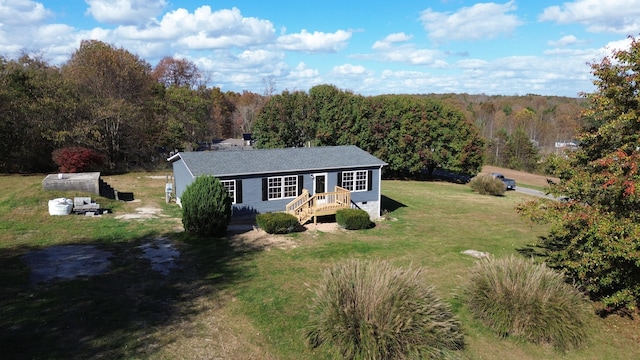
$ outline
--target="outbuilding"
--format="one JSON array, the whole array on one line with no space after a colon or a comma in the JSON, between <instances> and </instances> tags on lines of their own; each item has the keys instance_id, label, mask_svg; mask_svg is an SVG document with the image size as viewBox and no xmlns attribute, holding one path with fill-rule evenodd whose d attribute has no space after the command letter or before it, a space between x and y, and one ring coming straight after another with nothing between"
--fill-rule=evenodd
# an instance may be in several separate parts
<instances>
[{"instance_id":1,"label":"outbuilding","mask_svg":"<svg viewBox=\"0 0 640 360\"><path fill-rule=\"evenodd\" d=\"M180 205L182 192L199 176L210 175L219 178L231 195L233 216L273 212L290 212L297 216L302 223L315 216L333 213L339 208L357 208L367 211L373 219L381 216L381 181L382 167L388 164L356 146L347 146L332 146L274 149L226 150L195 152L180 152L167 159L172 162L174 177L174 187L176 202Z\"/></svg>"}]
</instances>

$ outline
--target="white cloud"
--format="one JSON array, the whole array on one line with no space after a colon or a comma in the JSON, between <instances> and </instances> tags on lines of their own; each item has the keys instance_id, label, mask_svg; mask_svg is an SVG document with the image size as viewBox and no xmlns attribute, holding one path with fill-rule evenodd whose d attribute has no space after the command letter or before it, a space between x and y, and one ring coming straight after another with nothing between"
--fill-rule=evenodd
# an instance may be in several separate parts
<instances>
[{"instance_id":1,"label":"white cloud","mask_svg":"<svg viewBox=\"0 0 640 360\"><path fill-rule=\"evenodd\" d=\"M44 8L43 4L29 0L5 0L0 2L0 26L8 26L27 27L42 23L45 20L52 15L50 11Z\"/></svg>"},{"instance_id":2,"label":"white cloud","mask_svg":"<svg viewBox=\"0 0 640 360\"><path fill-rule=\"evenodd\" d=\"M443 68L448 66L444 59L445 53L441 51L433 49L422 49L416 48L414 44L395 44L410 39L410 37L404 34L393 34L382 40L376 41L372 47L375 53L367 54L359 54L351 56L354 58L377 61L409 64L413 65L434 67L439 68Z\"/></svg>"},{"instance_id":3,"label":"white cloud","mask_svg":"<svg viewBox=\"0 0 640 360\"><path fill-rule=\"evenodd\" d=\"M90 15L99 22L103 23L112 24L139 25L147 23L153 18L160 14L167 5L166 0L84 0L89 6L85 14Z\"/></svg>"},{"instance_id":4,"label":"white cloud","mask_svg":"<svg viewBox=\"0 0 640 360\"><path fill-rule=\"evenodd\" d=\"M576 36L572 35L567 35L557 40L553 40L549 41L549 45L559 47L564 47L573 45L581 43Z\"/></svg>"},{"instance_id":5,"label":"white cloud","mask_svg":"<svg viewBox=\"0 0 640 360\"><path fill-rule=\"evenodd\" d=\"M311 33L304 29L301 32L296 34L282 35L278 38L276 43L279 48L284 50L306 52L314 53L321 52L336 52L344 48L347 42L352 37L352 32L350 31L339 30L333 33L315 32Z\"/></svg>"},{"instance_id":6,"label":"white cloud","mask_svg":"<svg viewBox=\"0 0 640 360\"><path fill-rule=\"evenodd\" d=\"M443 42L453 40L487 40L502 35L511 33L523 22L515 15L509 14L517 9L515 2L512 0L504 4L488 3L479 3L469 7L465 7L454 13L450 13L436 12L429 8L421 13L420 19L430 38L437 42Z\"/></svg>"},{"instance_id":7,"label":"white cloud","mask_svg":"<svg viewBox=\"0 0 640 360\"><path fill-rule=\"evenodd\" d=\"M627 38L621 40L609 42L605 47L603 50L608 52L610 56L612 51L621 50L629 50L631 46L631 39Z\"/></svg>"},{"instance_id":8,"label":"white cloud","mask_svg":"<svg viewBox=\"0 0 640 360\"><path fill-rule=\"evenodd\" d=\"M151 42L156 42L166 48L172 48L179 51L186 50L205 50L248 47L267 44L271 43L274 39L275 29L270 21L249 17L243 17L241 13L237 8L220 10L212 12L210 6L203 6L190 13L184 9L178 9L164 15L162 19L143 28L132 26L121 26L114 29L112 37L122 43L131 43L135 42L143 46L148 46Z\"/></svg>"},{"instance_id":9,"label":"white cloud","mask_svg":"<svg viewBox=\"0 0 640 360\"><path fill-rule=\"evenodd\" d=\"M576 0L572 2L567 2L559 6L555 6L547 7L539 17L539 21L552 21L563 24L572 23L578 23L586 26L588 31L595 32L607 32L626 35L631 34L637 34L640 30L640 0L610 0L606 1L598 0Z\"/></svg>"},{"instance_id":10,"label":"white cloud","mask_svg":"<svg viewBox=\"0 0 640 360\"><path fill-rule=\"evenodd\" d=\"M302 62L297 65L295 69L290 72L289 77L300 79L301 78L311 78L318 77L320 72L316 69L314 69L308 68L304 62Z\"/></svg>"},{"instance_id":11,"label":"white cloud","mask_svg":"<svg viewBox=\"0 0 640 360\"><path fill-rule=\"evenodd\" d=\"M397 33L391 34L387 36L382 40L376 41L372 47L374 49L383 49L388 47L395 43L401 42L405 42L411 39L413 37L409 35L408 35L403 32L399 33Z\"/></svg>"},{"instance_id":12,"label":"white cloud","mask_svg":"<svg viewBox=\"0 0 640 360\"><path fill-rule=\"evenodd\" d=\"M254 67L257 65L262 65L268 63L280 61L284 58L283 54L279 52L275 52L262 49L258 49L256 50L246 50L238 55L238 59L245 65Z\"/></svg>"},{"instance_id":13,"label":"white cloud","mask_svg":"<svg viewBox=\"0 0 640 360\"><path fill-rule=\"evenodd\" d=\"M335 74L346 76L353 75L359 75L366 74L367 72L366 68L364 66L348 64L345 64L333 67L332 72Z\"/></svg>"}]
</instances>

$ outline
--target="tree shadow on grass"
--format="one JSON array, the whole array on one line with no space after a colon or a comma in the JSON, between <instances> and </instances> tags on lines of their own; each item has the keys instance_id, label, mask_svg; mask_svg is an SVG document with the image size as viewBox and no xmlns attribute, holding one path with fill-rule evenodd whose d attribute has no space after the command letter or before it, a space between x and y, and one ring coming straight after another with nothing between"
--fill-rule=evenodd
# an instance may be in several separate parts
<instances>
[{"instance_id":1,"label":"tree shadow on grass","mask_svg":"<svg viewBox=\"0 0 640 360\"><path fill-rule=\"evenodd\" d=\"M138 358L150 356L169 341L157 337L163 328L186 321L200 311L195 301L204 297L215 299L215 295L226 288L241 283L252 276L246 261L252 255L245 250L241 254L225 242L209 239L192 240L185 235L178 235L183 239L173 242L180 252L176 268L166 275L152 269L150 261L143 257L139 246L157 238L158 234L148 234L143 237L120 243L112 243L107 240L77 241L73 244L91 245L111 253L109 269L101 275L42 283L31 283L30 270L24 260L25 255L37 249L26 246L0 249L0 307L2 315L0 319L0 347L3 353L13 359L93 359Z\"/></svg>"}]
</instances>

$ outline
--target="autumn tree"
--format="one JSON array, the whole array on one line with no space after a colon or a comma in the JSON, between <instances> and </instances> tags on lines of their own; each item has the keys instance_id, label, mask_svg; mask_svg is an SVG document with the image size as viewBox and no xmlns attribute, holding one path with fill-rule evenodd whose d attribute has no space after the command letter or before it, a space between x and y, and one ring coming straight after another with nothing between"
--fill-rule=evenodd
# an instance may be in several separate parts
<instances>
[{"instance_id":1,"label":"autumn tree","mask_svg":"<svg viewBox=\"0 0 640 360\"><path fill-rule=\"evenodd\" d=\"M211 120L209 127L212 138L221 139L235 137L236 134L234 120L234 114L236 111L235 101L240 96L236 93L232 92L223 93L220 88L216 87L209 90L209 95L211 103L211 112L210 116Z\"/></svg>"},{"instance_id":2,"label":"autumn tree","mask_svg":"<svg viewBox=\"0 0 640 360\"><path fill-rule=\"evenodd\" d=\"M143 164L151 159L153 146L160 127L154 121L153 112L150 108L150 100L153 95L155 81L151 75L151 66L135 55L127 51L96 40L83 40L79 48L62 68L63 74L68 81L74 84L82 101L82 111L74 128L68 131L69 141L95 149L107 155L109 167L124 166L131 163Z\"/></svg>"},{"instance_id":3,"label":"autumn tree","mask_svg":"<svg viewBox=\"0 0 640 360\"><path fill-rule=\"evenodd\" d=\"M583 114L586 124L579 138L580 146L578 150L569 154L569 159L557 171L561 182L548 188L552 194L565 197L569 201L557 202L537 201L520 206L520 212L534 220L551 223L550 234L542 239L541 245L545 252L547 263L565 271L567 275L584 287L594 300L601 300L607 310L614 310L623 308L635 310L640 303L640 67L640 40L631 37L630 49L617 50L597 63L591 65L596 92L585 95L589 107Z\"/></svg>"},{"instance_id":4,"label":"autumn tree","mask_svg":"<svg viewBox=\"0 0 640 360\"><path fill-rule=\"evenodd\" d=\"M152 76L159 82L168 87L174 86L179 87L186 86L192 88L196 88L201 84L204 79L204 75L198 68L195 63L183 58L177 58L166 56L160 60L160 61L152 71Z\"/></svg>"},{"instance_id":5,"label":"autumn tree","mask_svg":"<svg viewBox=\"0 0 640 360\"><path fill-rule=\"evenodd\" d=\"M257 118L258 114L264 105L265 101L264 97L259 94L248 91L244 91L239 96L235 97L235 110L233 114L236 121L236 127L239 132L243 134L246 133L252 133L253 124Z\"/></svg>"}]
</instances>

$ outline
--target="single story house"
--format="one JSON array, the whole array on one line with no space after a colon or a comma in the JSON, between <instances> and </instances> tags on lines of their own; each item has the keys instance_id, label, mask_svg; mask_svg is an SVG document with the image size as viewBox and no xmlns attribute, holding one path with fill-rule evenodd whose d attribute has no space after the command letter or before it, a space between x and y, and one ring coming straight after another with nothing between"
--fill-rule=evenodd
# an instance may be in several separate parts
<instances>
[{"instance_id":1,"label":"single story house","mask_svg":"<svg viewBox=\"0 0 640 360\"><path fill-rule=\"evenodd\" d=\"M219 178L228 191L232 199L232 208L234 216L271 212L291 212L302 204L327 207L330 203L342 203L343 207L359 208L368 212L373 219L381 216L381 172L386 163L356 146L348 146L332 146L276 149L225 150L198 152L179 152L168 159L173 165L175 198L178 205L182 194L197 176L210 175ZM301 218L301 223L309 219ZM323 215L319 212L311 215ZM338 193L338 198L331 195Z\"/></svg>"}]
</instances>

